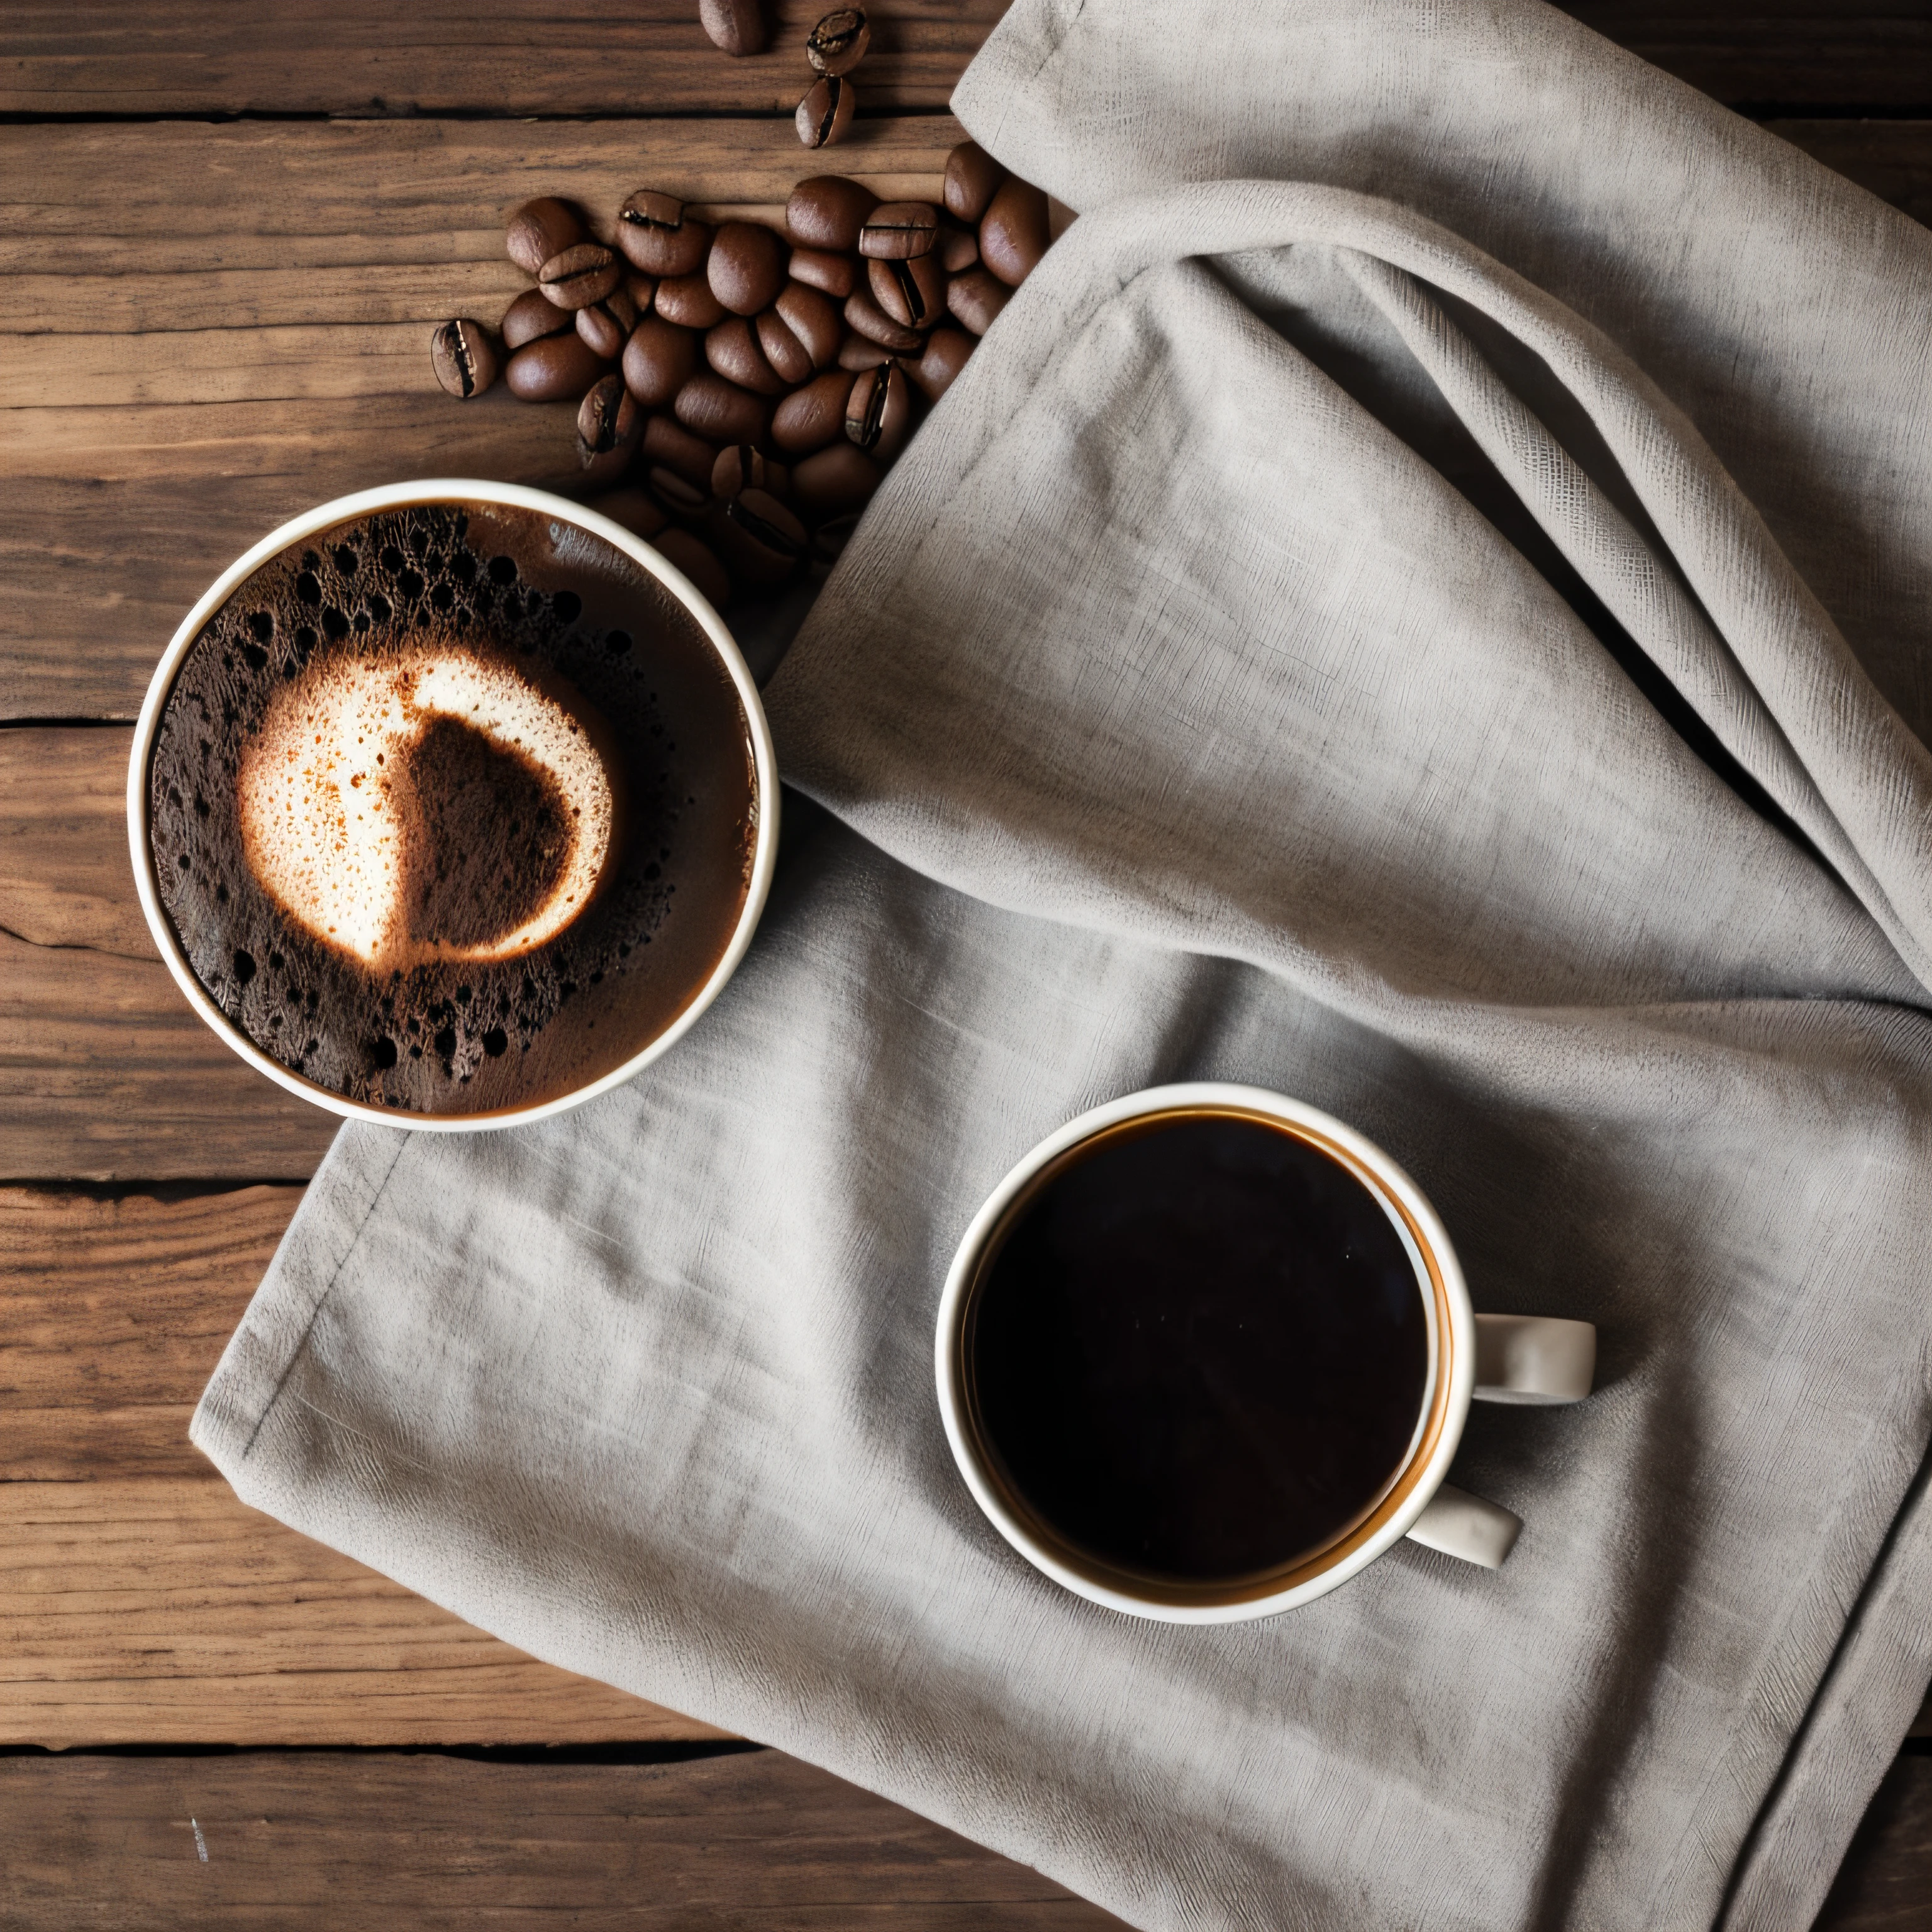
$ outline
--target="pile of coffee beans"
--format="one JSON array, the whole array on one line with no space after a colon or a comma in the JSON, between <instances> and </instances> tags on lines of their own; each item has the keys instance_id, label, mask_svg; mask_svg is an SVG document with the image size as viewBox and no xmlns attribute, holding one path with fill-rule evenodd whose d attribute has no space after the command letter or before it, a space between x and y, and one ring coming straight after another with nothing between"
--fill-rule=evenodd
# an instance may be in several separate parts
<instances>
[{"instance_id":1,"label":"pile of coffee beans","mask_svg":"<svg viewBox=\"0 0 1932 1932\"><path fill-rule=\"evenodd\" d=\"M948 156L942 206L882 201L859 181L827 175L800 182L787 204L784 233L747 221L704 222L671 195L640 189L618 211L612 247L597 240L574 208L548 197L526 203L510 220L507 252L536 284L510 304L497 338L467 318L444 323L433 336L432 359L440 384L459 398L481 395L497 376L526 401L578 400L578 456L599 508L653 543L719 606L736 595L770 596L838 554L885 471L1049 244L1046 197L967 141Z\"/></svg>"}]
</instances>

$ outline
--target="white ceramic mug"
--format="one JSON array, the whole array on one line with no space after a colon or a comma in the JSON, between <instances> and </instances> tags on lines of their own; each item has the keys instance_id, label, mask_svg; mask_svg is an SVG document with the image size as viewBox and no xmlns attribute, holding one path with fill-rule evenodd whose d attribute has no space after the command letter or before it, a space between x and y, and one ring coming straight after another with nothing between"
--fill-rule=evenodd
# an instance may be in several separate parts
<instances>
[{"instance_id":1,"label":"white ceramic mug","mask_svg":"<svg viewBox=\"0 0 1932 1932\"><path fill-rule=\"evenodd\" d=\"M779 788L773 745L755 682L730 632L700 592L659 552L609 518L546 491L489 481L445 478L387 485L336 499L302 514L270 533L222 572L182 621L152 676L135 733L129 762L127 800L130 853L140 900L160 956L190 1006L226 1045L265 1076L302 1098L344 1117L428 1131L462 1132L496 1129L536 1120L572 1108L627 1081L671 1048L716 998L745 954L769 892L778 847ZM729 944L707 979L670 1024L625 1062L566 1093L526 1106L467 1114L435 1114L364 1104L305 1078L266 1054L224 1015L195 974L161 906L150 838L149 759L161 715L181 663L208 622L253 573L271 559L317 532L380 512L439 503L506 506L545 516L596 536L660 581L694 618L734 684L743 710L752 752L756 838L746 898Z\"/></svg>"},{"instance_id":2,"label":"white ceramic mug","mask_svg":"<svg viewBox=\"0 0 1932 1932\"><path fill-rule=\"evenodd\" d=\"M1475 1316L1447 1231L1420 1190L1387 1154L1347 1125L1315 1108L1262 1088L1198 1082L1132 1094L1080 1116L1034 1148L1006 1176L976 1215L957 1251L941 1296L934 1366L941 1414L954 1457L976 1500L1008 1543L1046 1574L1088 1599L1130 1613L1174 1622L1216 1623L1269 1616L1322 1595L1360 1570L1405 1535L1437 1550L1492 1569L1504 1562L1522 1526L1513 1514L1445 1484L1472 1399L1520 1404L1569 1403L1589 1394L1594 1370L1595 1328L1589 1323L1562 1318ZM1243 1115L1287 1131L1340 1163L1382 1204L1411 1259L1428 1324L1428 1372L1410 1455L1366 1516L1322 1550L1270 1576L1233 1585L1157 1584L1120 1571L1066 1544L1010 1491L986 1451L974 1414L965 1347L971 1307L1015 1206L1043 1168L1100 1132L1150 1116L1196 1113Z\"/></svg>"}]
</instances>

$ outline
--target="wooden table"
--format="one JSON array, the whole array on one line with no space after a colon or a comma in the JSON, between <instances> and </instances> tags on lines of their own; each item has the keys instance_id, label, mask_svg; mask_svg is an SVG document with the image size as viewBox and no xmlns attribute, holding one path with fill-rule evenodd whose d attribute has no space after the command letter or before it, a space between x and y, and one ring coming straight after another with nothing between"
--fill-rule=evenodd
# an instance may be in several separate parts
<instances>
[{"instance_id":1,"label":"wooden table","mask_svg":"<svg viewBox=\"0 0 1932 1932\"><path fill-rule=\"evenodd\" d=\"M494 318L520 284L500 248L504 211L530 194L556 192L605 212L642 184L710 202L774 206L808 164L790 127L815 0L779 0L772 50L733 62L703 40L692 0L418 0L246 8L212 0L10 0L0 20L0 1922L10 1927L505 1924L1096 1928L1116 1922L1041 1878L804 1766L535 1662L242 1506L185 1443L186 1417L332 1134L330 1121L247 1071L192 1018L156 958L132 893L121 812L129 726L161 645L215 570L286 516L350 488L426 472L568 482L569 410L448 401L428 382L428 327L456 312ZM1594 0L1572 10L1919 216L1932 218L1932 24L1924 0L1761 0L1755 7ZM890 0L860 81L866 115L835 161L891 193L929 195L957 128L944 103L1001 0ZM1840 1928L1932 1925L1932 1737L1910 1745L1885 1785L1822 1923Z\"/></svg>"}]
</instances>

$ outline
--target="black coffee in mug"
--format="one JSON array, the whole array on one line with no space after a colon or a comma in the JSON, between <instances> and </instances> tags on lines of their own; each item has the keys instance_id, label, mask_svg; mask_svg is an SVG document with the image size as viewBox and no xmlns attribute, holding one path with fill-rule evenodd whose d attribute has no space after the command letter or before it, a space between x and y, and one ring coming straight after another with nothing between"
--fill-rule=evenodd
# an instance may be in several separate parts
<instances>
[{"instance_id":1,"label":"black coffee in mug","mask_svg":"<svg viewBox=\"0 0 1932 1932\"><path fill-rule=\"evenodd\" d=\"M1139 1118L1097 1132L1048 1165L1010 1208L981 1262L963 1334L968 1400L994 1473L1019 1510L1074 1555L1142 1578L1180 1583L1232 1582L1282 1572L1332 1545L1368 1516L1400 1476L1414 1450L1430 1381L1430 1326L1418 1267L1381 1197L1344 1162L1285 1126L1233 1111L1204 1108Z\"/></svg>"}]
</instances>

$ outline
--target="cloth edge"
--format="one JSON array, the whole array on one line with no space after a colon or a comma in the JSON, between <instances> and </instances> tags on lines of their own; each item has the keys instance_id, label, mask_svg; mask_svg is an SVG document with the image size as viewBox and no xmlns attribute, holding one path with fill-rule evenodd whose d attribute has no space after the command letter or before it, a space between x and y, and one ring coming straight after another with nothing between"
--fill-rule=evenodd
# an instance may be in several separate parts
<instances>
[{"instance_id":1,"label":"cloth edge","mask_svg":"<svg viewBox=\"0 0 1932 1932\"><path fill-rule=\"evenodd\" d=\"M188 1438L248 1501L244 1466L254 1442L302 1352L327 1294L359 1238L411 1138L408 1130L350 1125L340 1130L316 1173L200 1397L189 1423Z\"/></svg>"}]
</instances>

